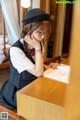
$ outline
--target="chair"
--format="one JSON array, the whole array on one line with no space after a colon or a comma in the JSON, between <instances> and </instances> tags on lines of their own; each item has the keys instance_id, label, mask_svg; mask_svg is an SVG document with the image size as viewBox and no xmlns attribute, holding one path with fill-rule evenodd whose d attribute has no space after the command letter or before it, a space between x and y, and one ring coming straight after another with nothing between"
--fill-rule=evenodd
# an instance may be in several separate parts
<instances>
[{"instance_id":1,"label":"chair","mask_svg":"<svg viewBox=\"0 0 80 120\"><path fill-rule=\"evenodd\" d=\"M11 68L10 67L10 66L9 62L5 62L1 64L0 65L0 70L7 69Z\"/></svg>"},{"instance_id":2,"label":"chair","mask_svg":"<svg viewBox=\"0 0 80 120\"><path fill-rule=\"evenodd\" d=\"M20 116L17 114L16 110L6 108L2 105L0 103L0 112L8 112L8 116L9 116L15 119L16 120L20 120Z\"/></svg>"},{"instance_id":3,"label":"chair","mask_svg":"<svg viewBox=\"0 0 80 120\"><path fill-rule=\"evenodd\" d=\"M56 56L58 57L49 58L46 60L44 62L45 65L49 65L50 63L54 63L55 62L60 63L61 61L61 56Z\"/></svg>"}]
</instances>

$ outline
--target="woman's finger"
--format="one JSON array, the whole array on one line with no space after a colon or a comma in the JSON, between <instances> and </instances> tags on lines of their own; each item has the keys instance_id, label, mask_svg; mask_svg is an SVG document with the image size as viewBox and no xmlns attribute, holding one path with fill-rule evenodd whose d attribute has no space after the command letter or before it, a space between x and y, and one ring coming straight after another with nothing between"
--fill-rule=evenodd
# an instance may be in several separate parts
<instances>
[{"instance_id":1,"label":"woman's finger","mask_svg":"<svg viewBox=\"0 0 80 120\"><path fill-rule=\"evenodd\" d=\"M49 67L51 68L55 68L60 65L57 63L50 63Z\"/></svg>"}]
</instances>

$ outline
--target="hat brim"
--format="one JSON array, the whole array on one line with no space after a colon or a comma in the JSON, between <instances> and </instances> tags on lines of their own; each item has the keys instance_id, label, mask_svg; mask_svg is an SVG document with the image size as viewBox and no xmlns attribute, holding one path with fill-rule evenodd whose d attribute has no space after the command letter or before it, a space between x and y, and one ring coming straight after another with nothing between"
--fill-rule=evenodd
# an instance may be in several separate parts
<instances>
[{"instance_id":1,"label":"hat brim","mask_svg":"<svg viewBox=\"0 0 80 120\"><path fill-rule=\"evenodd\" d=\"M21 22L25 25L33 22L44 21L49 21L50 19L50 15L48 14L42 14L44 15L39 15L31 18L25 19Z\"/></svg>"}]
</instances>

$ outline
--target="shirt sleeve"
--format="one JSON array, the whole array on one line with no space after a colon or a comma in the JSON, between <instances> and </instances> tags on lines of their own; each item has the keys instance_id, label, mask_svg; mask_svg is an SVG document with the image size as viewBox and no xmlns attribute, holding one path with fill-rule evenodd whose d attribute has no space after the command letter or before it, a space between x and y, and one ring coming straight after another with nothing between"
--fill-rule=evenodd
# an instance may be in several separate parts
<instances>
[{"instance_id":1,"label":"shirt sleeve","mask_svg":"<svg viewBox=\"0 0 80 120\"><path fill-rule=\"evenodd\" d=\"M15 47L11 47L10 50L10 58L13 65L18 71L20 73L24 71L24 70L31 69L35 66L26 56L23 51L19 48Z\"/></svg>"}]
</instances>

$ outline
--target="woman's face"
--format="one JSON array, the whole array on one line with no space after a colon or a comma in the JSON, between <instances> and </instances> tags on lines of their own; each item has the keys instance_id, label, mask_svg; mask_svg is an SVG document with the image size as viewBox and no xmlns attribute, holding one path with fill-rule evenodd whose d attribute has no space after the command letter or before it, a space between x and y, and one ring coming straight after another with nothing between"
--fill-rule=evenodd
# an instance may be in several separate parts
<instances>
[{"instance_id":1,"label":"woman's face","mask_svg":"<svg viewBox=\"0 0 80 120\"><path fill-rule=\"evenodd\" d=\"M47 29L41 29L39 28L33 32L32 35L33 36L40 42L41 42L45 39L44 38L48 36L48 32Z\"/></svg>"}]
</instances>

